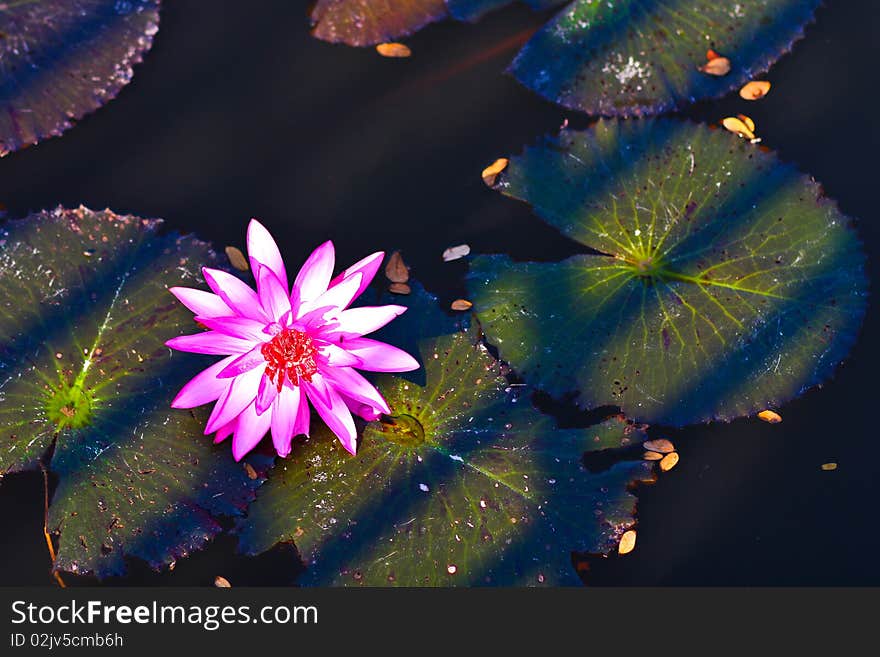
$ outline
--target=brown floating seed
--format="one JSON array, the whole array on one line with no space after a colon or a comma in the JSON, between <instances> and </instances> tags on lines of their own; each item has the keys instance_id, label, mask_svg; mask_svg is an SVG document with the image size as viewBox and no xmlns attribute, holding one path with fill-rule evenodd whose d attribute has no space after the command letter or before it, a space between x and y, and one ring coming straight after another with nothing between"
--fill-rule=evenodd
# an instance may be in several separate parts
<instances>
[{"instance_id":1,"label":"brown floating seed","mask_svg":"<svg viewBox=\"0 0 880 657\"><path fill-rule=\"evenodd\" d=\"M659 464L661 470L665 472L670 470L676 466L679 461L679 456L676 452L672 452L663 457Z\"/></svg>"},{"instance_id":2,"label":"brown floating seed","mask_svg":"<svg viewBox=\"0 0 880 657\"><path fill-rule=\"evenodd\" d=\"M473 305L470 301L463 299L458 299L453 301L451 305L452 310L460 311L464 311L470 309Z\"/></svg>"},{"instance_id":3,"label":"brown floating seed","mask_svg":"<svg viewBox=\"0 0 880 657\"><path fill-rule=\"evenodd\" d=\"M233 246L225 246L225 252L232 266L239 271L248 271L249 267L248 262L241 250Z\"/></svg>"},{"instance_id":4,"label":"brown floating seed","mask_svg":"<svg viewBox=\"0 0 880 657\"><path fill-rule=\"evenodd\" d=\"M215 577L214 586L220 588L231 588L231 583L227 579L219 575Z\"/></svg>"},{"instance_id":5,"label":"brown floating seed","mask_svg":"<svg viewBox=\"0 0 880 657\"><path fill-rule=\"evenodd\" d=\"M746 115L742 114L738 114L737 117L746 125L748 129L754 133L756 126L754 120Z\"/></svg>"},{"instance_id":6,"label":"brown floating seed","mask_svg":"<svg viewBox=\"0 0 880 657\"><path fill-rule=\"evenodd\" d=\"M771 410L765 410L758 413L758 417L762 420L769 423L774 424L780 423L782 421L782 417L777 413Z\"/></svg>"},{"instance_id":7,"label":"brown floating seed","mask_svg":"<svg viewBox=\"0 0 880 657\"><path fill-rule=\"evenodd\" d=\"M463 244L448 248L443 253L442 257L445 262L453 261L469 255L470 251L470 246L466 244Z\"/></svg>"},{"instance_id":8,"label":"brown floating seed","mask_svg":"<svg viewBox=\"0 0 880 657\"><path fill-rule=\"evenodd\" d=\"M709 75L718 76L725 76L731 69L731 64L729 59L725 57L716 57L711 59L705 64L699 67L698 70Z\"/></svg>"},{"instance_id":9,"label":"brown floating seed","mask_svg":"<svg viewBox=\"0 0 880 657\"><path fill-rule=\"evenodd\" d=\"M739 93L742 98L746 100L756 100L765 96L769 91L771 87L771 83L767 81L751 81L742 87Z\"/></svg>"},{"instance_id":10,"label":"brown floating seed","mask_svg":"<svg viewBox=\"0 0 880 657\"><path fill-rule=\"evenodd\" d=\"M483 170L481 175L484 183L490 187L494 186L497 179L498 174L505 170L509 163L508 158L499 158L494 162Z\"/></svg>"},{"instance_id":11,"label":"brown floating seed","mask_svg":"<svg viewBox=\"0 0 880 657\"><path fill-rule=\"evenodd\" d=\"M406 283L409 279L409 270L402 258L399 251L394 251L391 255L385 267L385 275L392 283Z\"/></svg>"},{"instance_id":12,"label":"brown floating seed","mask_svg":"<svg viewBox=\"0 0 880 657\"><path fill-rule=\"evenodd\" d=\"M254 468L248 463L244 463L244 468L247 475L250 480L254 480L258 478L258 475Z\"/></svg>"},{"instance_id":13,"label":"brown floating seed","mask_svg":"<svg viewBox=\"0 0 880 657\"><path fill-rule=\"evenodd\" d=\"M644 442L643 447L647 450L658 452L662 454L666 454L675 451L674 444L670 441L665 439L657 439Z\"/></svg>"},{"instance_id":14,"label":"brown floating seed","mask_svg":"<svg viewBox=\"0 0 880 657\"><path fill-rule=\"evenodd\" d=\"M376 50L382 57L397 58L404 58L409 57L412 53L411 49L407 46L401 43L391 42L393 43L384 43L376 45Z\"/></svg>"},{"instance_id":15,"label":"brown floating seed","mask_svg":"<svg viewBox=\"0 0 880 657\"><path fill-rule=\"evenodd\" d=\"M621 536L618 548L618 554L623 555L627 554L633 551L636 543L636 539L637 535L635 530L628 530Z\"/></svg>"},{"instance_id":16,"label":"brown floating seed","mask_svg":"<svg viewBox=\"0 0 880 657\"><path fill-rule=\"evenodd\" d=\"M655 461L663 459L663 455L657 452L651 451L646 451L643 456L643 459L647 461Z\"/></svg>"},{"instance_id":17,"label":"brown floating seed","mask_svg":"<svg viewBox=\"0 0 880 657\"><path fill-rule=\"evenodd\" d=\"M833 462L829 462L821 465L821 469L824 471L832 471L837 469L838 465L837 463Z\"/></svg>"},{"instance_id":18,"label":"brown floating seed","mask_svg":"<svg viewBox=\"0 0 880 657\"><path fill-rule=\"evenodd\" d=\"M739 136L753 141L756 137L752 129L739 117L728 117L722 120L723 127ZM755 124L750 120L751 125Z\"/></svg>"},{"instance_id":19,"label":"brown floating seed","mask_svg":"<svg viewBox=\"0 0 880 657\"><path fill-rule=\"evenodd\" d=\"M391 283L389 286L389 291L394 294L403 295L407 295L411 293L411 287L405 283Z\"/></svg>"}]
</instances>

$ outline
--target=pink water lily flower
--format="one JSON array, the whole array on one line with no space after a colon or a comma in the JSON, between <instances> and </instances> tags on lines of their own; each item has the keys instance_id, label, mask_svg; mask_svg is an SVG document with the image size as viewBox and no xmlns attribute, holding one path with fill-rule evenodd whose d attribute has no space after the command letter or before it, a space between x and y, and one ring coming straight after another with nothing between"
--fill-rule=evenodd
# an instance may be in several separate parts
<instances>
[{"instance_id":1,"label":"pink water lily flower","mask_svg":"<svg viewBox=\"0 0 880 657\"><path fill-rule=\"evenodd\" d=\"M356 369L378 372L400 372L418 369L418 362L403 350L363 336L387 324L407 309L400 305L348 307L369 286L385 255L377 251L332 278L336 255L330 240L317 248L304 263L290 288L285 266L275 241L261 224L253 219L248 226L247 245L250 264L257 284L256 291L231 274L215 269L203 268L204 278L212 292L178 286L169 290L196 315L195 320L209 330L168 340L167 346L181 351L226 356L190 380L171 403L173 408L190 408L217 401L204 429L206 434L216 433L215 444L232 435L232 452L237 461L254 448L270 429L277 454L288 456L294 436L309 434L310 415L309 402L350 453L356 454L356 429L351 413L371 421L390 411L384 398Z\"/></svg>"}]
</instances>

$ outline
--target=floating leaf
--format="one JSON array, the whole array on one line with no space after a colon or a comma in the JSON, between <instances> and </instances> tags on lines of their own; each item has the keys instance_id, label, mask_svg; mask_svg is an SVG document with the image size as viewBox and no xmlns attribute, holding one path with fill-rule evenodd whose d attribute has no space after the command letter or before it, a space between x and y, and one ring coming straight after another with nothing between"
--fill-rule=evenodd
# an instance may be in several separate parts
<instances>
[{"instance_id":1,"label":"floating leaf","mask_svg":"<svg viewBox=\"0 0 880 657\"><path fill-rule=\"evenodd\" d=\"M0 234L0 424L4 431L0 445L0 474L37 469L43 461L60 479L49 509L49 530L61 532L56 568L101 576L123 574L126 555L140 557L156 568L199 548L221 529L214 514L237 515L263 479L250 477L244 468L202 434L205 418L168 407L177 390L204 365L202 357L169 352L163 341L192 329L191 315L168 293L168 286L196 284L201 265L217 266L219 259L204 243L190 237L158 236L160 222L81 209L43 212L6 225Z\"/></svg>"},{"instance_id":2,"label":"floating leaf","mask_svg":"<svg viewBox=\"0 0 880 657\"><path fill-rule=\"evenodd\" d=\"M392 42L397 38L411 34L428 24L445 17L447 12L444 0L318 0L311 14L314 36L325 41L345 43L354 46L369 46Z\"/></svg>"},{"instance_id":3,"label":"floating leaf","mask_svg":"<svg viewBox=\"0 0 880 657\"><path fill-rule=\"evenodd\" d=\"M650 479L650 465L643 461L621 461L598 473L589 472L581 461L585 451L643 442L644 432L616 417L594 430L558 430L552 419L535 411L519 387L510 386L499 364L469 331L422 342L421 352L428 384L423 388L398 377L383 376L376 383L390 405L392 416L366 426L356 458L346 454L327 431L315 431L310 439L296 442L289 459L280 462L240 525L242 550L250 554L261 553L279 542L294 541L315 583L385 585L571 584L579 581L571 564L571 551L605 552L615 550L620 536L632 523L634 499L626 489L633 481Z\"/></svg>"},{"instance_id":4,"label":"floating leaf","mask_svg":"<svg viewBox=\"0 0 880 657\"><path fill-rule=\"evenodd\" d=\"M553 102L594 115L631 115L665 111L695 100L717 97L737 88L767 69L803 35L803 26L811 21L819 0L743 0L735 4L716 0L689 2L682 0L620 0L613 2L575 0L535 35L517 55L510 70L520 82ZM706 48L718 48L731 62L730 72L720 78L697 70L706 64Z\"/></svg>"},{"instance_id":5,"label":"floating leaf","mask_svg":"<svg viewBox=\"0 0 880 657\"><path fill-rule=\"evenodd\" d=\"M132 79L132 65L140 62L158 28L159 0L42 0L10 2L0 4L0 156L34 143L46 137L59 135L71 126L72 122L95 110L112 98Z\"/></svg>"},{"instance_id":6,"label":"floating leaf","mask_svg":"<svg viewBox=\"0 0 880 657\"><path fill-rule=\"evenodd\" d=\"M673 120L652 121L602 121L586 132L563 131L514 158L496 186L503 193L530 203L538 215L570 237L595 250L593 255L579 255L557 263L515 263L504 255L472 259L467 291L488 340L526 381L558 398L577 391L581 407L619 406L628 417L653 423L677 425L744 416L779 405L827 379L854 343L866 306L864 253L848 219L821 192L820 185L770 154L723 132Z\"/></svg>"}]
</instances>

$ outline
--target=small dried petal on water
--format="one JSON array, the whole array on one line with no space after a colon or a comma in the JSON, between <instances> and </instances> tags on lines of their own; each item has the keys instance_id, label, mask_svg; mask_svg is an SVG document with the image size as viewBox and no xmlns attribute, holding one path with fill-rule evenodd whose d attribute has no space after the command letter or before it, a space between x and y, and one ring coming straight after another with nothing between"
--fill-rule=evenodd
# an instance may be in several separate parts
<instances>
[{"instance_id":1,"label":"small dried petal on water","mask_svg":"<svg viewBox=\"0 0 880 657\"><path fill-rule=\"evenodd\" d=\"M666 439L658 439L654 440L650 440L643 443L643 446L646 450L658 452L662 454L666 454L674 451L675 449L673 443Z\"/></svg>"},{"instance_id":2,"label":"small dried petal on water","mask_svg":"<svg viewBox=\"0 0 880 657\"><path fill-rule=\"evenodd\" d=\"M382 57L397 58L404 58L409 57L412 53L411 49L407 46L401 43L391 42L393 43L384 43L376 45L376 50Z\"/></svg>"},{"instance_id":3,"label":"small dried petal on water","mask_svg":"<svg viewBox=\"0 0 880 657\"><path fill-rule=\"evenodd\" d=\"M705 64L699 67L698 70L709 75L718 76L725 76L731 69L731 64L729 59L725 57L716 57L711 59Z\"/></svg>"},{"instance_id":4,"label":"small dried petal on water","mask_svg":"<svg viewBox=\"0 0 880 657\"><path fill-rule=\"evenodd\" d=\"M627 554L634 549L636 542L636 537L637 535L635 530L628 530L621 536L618 548L618 554L623 555Z\"/></svg>"},{"instance_id":5,"label":"small dried petal on water","mask_svg":"<svg viewBox=\"0 0 880 657\"><path fill-rule=\"evenodd\" d=\"M663 457L659 464L661 470L665 472L669 471L676 466L679 461L679 456L677 452L672 452Z\"/></svg>"},{"instance_id":6,"label":"small dried petal on water","mask_svg":"<svg viewBox=\"0 0 880 657\"><path fill-rule=\"evenodd\" d=\"M411 293L411 289L409 285L405 283L391 283L388 288L391 293L401 295L407 295Z\"/></svg>"},{"instance_id":7,"label":"small dried petal on water","mask_svg":"<svg viewBox=\"0 0 880 657\"><path fill-rule=\"evenodd\" d=\"M392 283L406 283L409 279L409 270L402 258L399 251L394 251L391 255L385 267L385 275Z\"/></svg>"},{"instance_id":8,"label":"small dried petal on water","mask_svg":"<svg viewBox=\"0 0 880 657\"><path fill-rule=\"evenodd\" d=\"M753 141L756 137L752 129L750 129L748 124L738 117L728 117L722 120L723 127L739 136ZM750 120L749 122L753 125L755 124Z\"/></svg>"},{"instance_id":9,"label":"small dried petal on water","mask_svg":"<svg viewBox=\"0 0 880 657\"><path fill-rule=\"evenodd\" d=\"M453 261L469 255L470 251L470 246L466 244L463 244L448 248L443 253L443 260L446 262Z\"/></svg>"},{"instance_id":10,"label":"small dried petal on water","mask_svg":"<svg viewBox=\"0 0 880 657\"><path fill-rule=\"evenodd\" d=\"M220 588L231 588L232 586L230 582L225 578L221 576L216 576L214 582L214 586Z\"/></svg>"},{"instance_id":11,"label":"small dried petal on water","mask_svg":"<svg viewBox=\"0 0 880 657\"><path fill-rule=\"evenodd\" d=\"M782 417L777 413L773 411L768 409L758 413L758 417L762 420L769 423L774 424L780 423L782 421Z\"/></svg>"},{"instance_id":12,"label":"small dried petal on water","mask_svg":"<svg viewBox=\"0 0 880 657\"><path fill-rule=\"evenodd\" d=\"M742 87L739 93L742 98L746 100L756 100L765 96L769 91L771 87L771 83L767 81L751 81Z\"/></svg>"},{"instance_id":13,"label":"small dried petal on water","mask_svg":"<svg viewBox=\"0 0 880 657\"><path fill-rule=\"evenodd\" d=\"M663 459L663 455L657 452L651 451L646 451L643 455L643 459L647 461L655 461Z\"/></svg>"},{"instance_id":14,"label":"small dried petal on water","mask_svg":"<svg viewBox=\"0 0 880 657\"><path fill-rule=\"evenodd\" d=\"M451 310L464 311L470 309L473 305L470 301L463 299L457 299L451 303Z\"/></svg>"},{"instance_id":15,"label":"small dried petal on water","mask_svg":"<svg viewBox=\"0 0 880 657\"><path fill-rule=\"evenodd\" d=\"M833 462L829 462L821 465L821 469L824 471L832 471L837 469L838 465L837 463Z\"/></svg>"},{"instance_id":16,"label":"small dried petal on water","mask_svg":"<svg viewBox=\"0 0 880 657\"><path fill-rule=\"evenodd\" d=\"M508 166L509 160L506 158L499 158L494 162L483 170L481 175L484 183L490 187L494 186L498 175Z\"/></svg>"},{"instance_id":17,"label":"small dried petal on water","mask_svg":"<svg viewBox=\"0 0 880 657\"><path fill-rule=\"evenodd\" d=\"M248 271L249 267L248 262L241 250L233 246L225 246L225 252L232 266L239 271Z\"/></svg>"},{"instance_id":18,"label":"small dried petal on water","mask_svg":"<svg viewBox=\"0 0 880 657\"><path fill-rule=\"evenodd\" d=\"M244 468L247 475L250 480L254 480L257 479L258 475L254 468L248 463L244 463Z\"/></svg>"},{"instance_id":19,"label":"small dried petal on water","mask_svg":"<svg viewBox=\"0 0 880 657\"><path fill-rule=\"evenodd\" d=\"M738 114L737 116L747 127L750 131L754 132L756 128L756 125L753 119L752 119L746 115L742 114Z\"/></svg>"}]
</instances>

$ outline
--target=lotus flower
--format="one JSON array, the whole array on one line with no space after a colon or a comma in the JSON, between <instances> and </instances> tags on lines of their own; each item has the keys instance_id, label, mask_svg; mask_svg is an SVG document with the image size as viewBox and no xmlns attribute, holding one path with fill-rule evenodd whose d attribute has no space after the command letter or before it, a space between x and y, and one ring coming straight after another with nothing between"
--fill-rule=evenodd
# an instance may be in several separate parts
<instances>
[{"instance_id":1,"label":"lotus flower","mask_svg":"<svg viewBox=\"0 0 880 657\"><path fill-rule=\"evenodd\" d=\"M356 431L352 413L370 421L390 411L384 398L357 370L392 372L412 371L420 366L410 354L392 346L363 336L381 328L407 309L397 305L348 307L368 287L383 259L385 253L375 252L332 278L335 261L334 244L326 241L309 256L289 288L286 269L275 241L261 224L253 219L248 226L247 245L250 264L257 284L256 291L231 274L215 269L203 268L204 279L213 292L181 287L170 288L171 293L196 315L194 320L210 330L169 340L166 345L179 351L226 356L190 380L171 403L173 408L190 408L217 401L205 427L205 434L215 433L215 444L232 435L232 452L237 461L254 448L271 428L273 444L280 457L289 455L293 437L310 432L309 402L350 453L356 454Z\"/></svg>"}]
</instances>

